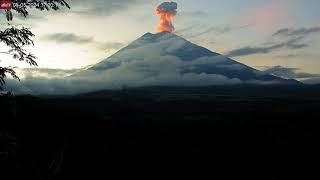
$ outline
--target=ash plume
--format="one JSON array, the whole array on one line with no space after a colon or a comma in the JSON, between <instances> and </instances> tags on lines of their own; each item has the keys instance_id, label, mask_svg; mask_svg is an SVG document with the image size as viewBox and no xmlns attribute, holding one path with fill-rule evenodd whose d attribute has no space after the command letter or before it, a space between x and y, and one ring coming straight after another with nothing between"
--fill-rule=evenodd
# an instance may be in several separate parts
<instances>
[{"instance_id":1,"label":"ash plume","mask_svg":"<svg viewBox=\"0 0 320 180\"><path fill-rule=\"evenodd\" d=\"M174 17L175 17L177 13L177 9L178 5L176 2L164 2L157 7L156 12L157 14L160 18L160 23L157 29L157 31L158 33L167 31L168 32L173 32L175 29L173 23Z\"/></svg>"}]
</instances>

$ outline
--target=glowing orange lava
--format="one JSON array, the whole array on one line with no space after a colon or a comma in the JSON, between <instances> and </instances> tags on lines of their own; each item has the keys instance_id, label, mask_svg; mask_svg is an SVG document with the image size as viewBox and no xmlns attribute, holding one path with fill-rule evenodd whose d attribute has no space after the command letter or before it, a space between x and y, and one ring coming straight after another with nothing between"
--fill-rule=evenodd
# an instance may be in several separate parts
<instances>
[{"instance_id":1,"label":"glowing orange lava","mask_svg":"<svg viewBox=\"0 0 320 180\"><path fill-rule=\"evenodd\" d=\"M158 9L157 8L157 13L160 18L160 23L157 29L157 31L158 33L167 31L168 32L173 32L175 29L173 23L174 17L175 17L177 13L175 12L164 12Z\"/></svg>"}]
</instances>

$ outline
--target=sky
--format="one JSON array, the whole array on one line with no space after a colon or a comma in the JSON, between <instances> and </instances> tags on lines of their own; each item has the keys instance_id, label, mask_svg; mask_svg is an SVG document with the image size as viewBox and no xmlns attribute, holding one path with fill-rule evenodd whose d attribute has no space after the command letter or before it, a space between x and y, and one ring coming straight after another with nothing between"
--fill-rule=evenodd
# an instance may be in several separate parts
<instances>
[{"instance_id":1,"label":"sky","mask_svg":"<svg viewBox=\"0 0 320 180\"><path fill-rule=\"evenodd\" d=\"M320 4L320 0L223 0L175 0L178 4L178 13L174 21L176 34L194 43L213 51L227 56L239 62L260 70L267 70L276 74L284 74L294 78L301 78L301 73L308 74L312 77L319 77L320 67L320 15L318 8ZM128 44L148 32L155 33L159 20L155 12L156 6L165 1L153 0L66 0L72 8L59 11L42 12L35 10L30 10L30 16L26 19L15 14L12 25L29 27L36 36L34 40L35 46L26 48L37 56L38 68L71 70L88 67L102 61ZM0 66L16 66L27 69L27 64L14 61L0 53ZM0 14L4 17L0 19L0 30L8 26L3 14ZM0 48L5 48L1 44Z\"/></svg>"}]
</instances>

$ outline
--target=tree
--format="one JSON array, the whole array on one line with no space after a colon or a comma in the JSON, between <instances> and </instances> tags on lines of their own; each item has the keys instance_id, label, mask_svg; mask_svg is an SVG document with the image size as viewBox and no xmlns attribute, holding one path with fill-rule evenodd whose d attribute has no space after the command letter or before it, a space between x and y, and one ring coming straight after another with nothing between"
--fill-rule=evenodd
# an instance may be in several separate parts
<instances>
[{"instance_id":1,"label":"tree","mask_svg":"<svg viewBox=\"0 0 320 180\"><path fill-rule=\"evenodd\" d=\"M31 32L29 28L23 27L19 28L12 26L2 31L0 29L0 43L4 43L10 50L3 52L0 51L1 54L6 54L12 56L13 59L26 62L32 66L37 66L36 60L36 56L32 54L25 50L25 46L34 45L34 43L32 39L35 35ZM71 8L65 0L12 0L12 10L5 10L8 23L8 26L13 19L12 11L14 11L26 18L29 14L28 12L28 8L33 8L37 9L41 11L58 10L62 7ZM0 91L4 87L6 83L5 79L7 75L11 75L15 80L20 80L13 67L0 67Z\"/></svg>"}]
</instances>

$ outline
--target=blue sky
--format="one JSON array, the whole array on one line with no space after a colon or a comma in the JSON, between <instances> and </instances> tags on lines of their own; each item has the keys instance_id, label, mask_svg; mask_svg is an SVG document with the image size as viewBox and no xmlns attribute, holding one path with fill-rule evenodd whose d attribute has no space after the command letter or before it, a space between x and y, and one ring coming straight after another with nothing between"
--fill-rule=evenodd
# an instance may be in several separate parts
<instances>
[{"instance_id":1,"label":"blue sky","mask_svg":"<svg viewBox=\"0 0 320 180\"><path fill-rule=\"evenodd\" d=\"M245 64L261 70L265 68L277 66L293 68L297 71L312 73L320 73L319 49L320 45L320 13L318 9L320 5L320 1L316 0L226 0L175 0L178 4L178 13L175 19L176 33L186 39L216 52L226 55L232 55L233 59ZM58 12L40 12L31 10L31 16L26 20L16 15L13 24L21 24L32 29L36 36L35 45L29 49L39 57L38 62L41 68L68 69L82 68L99 62L147 32L155 32L159 20L155 13L155 7L164 1L154 0L67 0L71 6L72 10L65 10ZM276 36L273 34L282 29L287 29L289 33ZM0 62L5 65L17 65L8 59ZM1 21L1 29L6 25L4 17ZM20 67L28 67L23 64L19 64ZM308 30L313 30L310 34Z\"/></svg>"}]
</instances>

